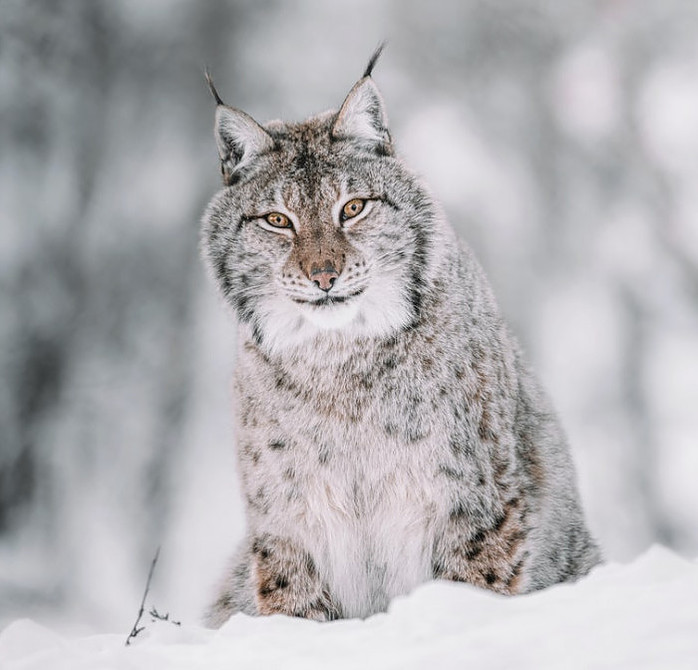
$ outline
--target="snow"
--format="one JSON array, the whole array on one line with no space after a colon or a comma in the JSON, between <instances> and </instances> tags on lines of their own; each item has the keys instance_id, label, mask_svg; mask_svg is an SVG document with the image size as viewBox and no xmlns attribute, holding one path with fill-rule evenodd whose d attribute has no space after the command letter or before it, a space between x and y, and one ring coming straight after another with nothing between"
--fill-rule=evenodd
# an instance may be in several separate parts
<instances>
[{"instance_id":1,"label":"snow","mask_svg":"<svg viewBox=\"0 0 698 670\"><path fill-rule=\"evenodd\" d=\"M64 669L99 669L237 668L282 667L286 670L314 668L464 668L629 668L696 669L698 658L698 562L684 559L657 545L628 565L610 564L599 567L579 583L559 585L542 592L508 599L467 585L448 582L430 582L392 603L389 612L366 619L322 623L279 616L255 618L236 614L217 632L189 624L174 626L169 621L146 622L146 629L129 648L124 646L126 633L67 639L28 619L14 621L0 635L0 666L1 670Z\"/></svg>"}]
</instances>

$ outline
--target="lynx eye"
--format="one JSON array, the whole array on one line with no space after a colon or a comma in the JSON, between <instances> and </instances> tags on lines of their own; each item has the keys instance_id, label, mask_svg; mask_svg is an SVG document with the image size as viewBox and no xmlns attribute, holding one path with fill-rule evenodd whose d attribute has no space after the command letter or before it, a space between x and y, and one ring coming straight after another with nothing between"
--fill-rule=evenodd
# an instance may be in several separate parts
<instances>
[{"instance_id":1,"label":"lynx eye","mask_svg":"<svg viewBox=\"0 0 698 670\"><path fill-rule=\"evenodd\" d=\"M354 217L361 213L365 206L366 201L358 198L356 198L347 202L344 206L341 213L341 220L344 221Z\"/></svg>"},{"instance_id":2,"label":"lynx eye","mask_svg":"<svg viewBox=\"0 0 698 670\"><path fill-rule=\"evenodd\" d=\"M271 225L275 227L282 228L291 228L291 222L287 216L279 212L273 212L265 216L265 220Z\"/></svg>"}]
</instances>

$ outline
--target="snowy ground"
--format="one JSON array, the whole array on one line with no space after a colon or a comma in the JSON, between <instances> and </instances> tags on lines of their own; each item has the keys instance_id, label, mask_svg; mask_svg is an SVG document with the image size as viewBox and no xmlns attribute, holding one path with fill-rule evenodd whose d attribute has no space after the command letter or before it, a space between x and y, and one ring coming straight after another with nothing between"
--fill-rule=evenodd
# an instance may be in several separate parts
<instances>
[{"instance_id":1,"label":"snowy ground","mask_svg":"<svg viewBox=\"0 0 698 670\"><path fill-rule=\"evenodd\" d=\"M0 633L0 669L5 670L121 669L216 668L348 668L500 668L504 669L547 668L660 668L664 670L698 669L698 564L681 558L663 548L655 547L632 563L605 565L577 584L559 586L531 595L510 599L460 584L440 582L425 584L407 597L396 599L388 613L362 620L348 620L325 624L279 616L260 618L237 615L218 631L147 620L147 627L128 649L124 645L126 633L67 639L29 620L17 620Z\"/></svg>"}]
</instances>

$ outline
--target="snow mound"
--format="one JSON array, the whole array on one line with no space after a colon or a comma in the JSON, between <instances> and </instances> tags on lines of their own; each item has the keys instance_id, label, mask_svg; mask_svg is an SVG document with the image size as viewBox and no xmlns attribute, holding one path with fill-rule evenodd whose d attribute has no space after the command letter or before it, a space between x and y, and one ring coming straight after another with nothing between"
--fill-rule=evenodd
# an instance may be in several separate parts
<instances>
[{"instance_id":1,"label":"snow mound","mask_svg":"<svg viewBox=\"0 0 698 670\"><path fill-rule=\"evenodd\" d=\"M217 632L190 625L174 626L169 622L153 622L128 648L124 646L126 633L67 639L29 620L16 620L0 634L0 669L5 670L159 669L204 667L210 670L236 668L282 667L286 670L316 668L466 668L557 668L629 668L696 669L698 665L698 565L656 546L629 565L602 565L578 583L561 585L531 595L509 598L457 583L434 582L423 585L408 596L394 600L388 613L362 620L344 620L325 624L280 616L256 618L236 614Z\"/></svg>"}]
</instances>

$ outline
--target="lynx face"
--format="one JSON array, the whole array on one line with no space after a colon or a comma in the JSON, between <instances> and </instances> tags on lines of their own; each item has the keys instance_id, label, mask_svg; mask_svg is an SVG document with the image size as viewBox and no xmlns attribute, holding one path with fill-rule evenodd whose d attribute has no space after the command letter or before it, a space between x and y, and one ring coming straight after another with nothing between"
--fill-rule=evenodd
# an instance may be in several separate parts
<instances>
[{"instance_id":1,"label":"lynx face","mask_svg":"<svg viewBox=\"0 0 698 670\"><path fill-rule=\"evenodd\" d=\"M298 124L272 122L263 127L241 111L219 104L216 116L216 137L226 187L213 199L204 217L204 248L225 298L234 306L241 321L249 323L258 341L275 350L310 339L322 331L333 330L350 337L386 335L415 321L421 299L422 275L430 242L429 200L412 177L394 157L382 101L369 76L357 82L338 113L329 112Z\"/></svg>"}]
</instances>

